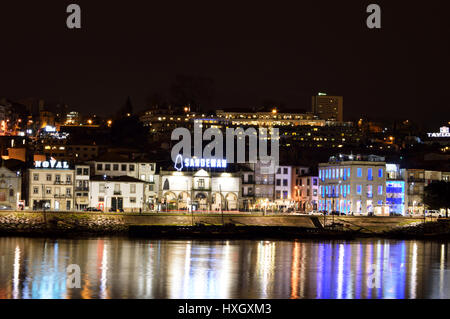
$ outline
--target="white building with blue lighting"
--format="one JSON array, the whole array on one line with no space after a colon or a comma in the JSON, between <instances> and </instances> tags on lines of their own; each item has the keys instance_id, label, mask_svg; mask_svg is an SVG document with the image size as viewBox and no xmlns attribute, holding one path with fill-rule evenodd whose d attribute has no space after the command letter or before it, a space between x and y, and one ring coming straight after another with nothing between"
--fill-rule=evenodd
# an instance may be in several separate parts
<instances>
[{"instance_id":1,"label":"white building with blue lighting","mask_svg":"<svg viewBox=\"0 0 450 319\"><path fill-rule=\"evenodd\" d=\"M386 200L386 164L383 157L372 155L365 156L361 155L341 155L331 157L327 163L319 163L319 211L337 212L356 215L384 215L389 214L389 210Z\"/></svg>"}]
</instances>

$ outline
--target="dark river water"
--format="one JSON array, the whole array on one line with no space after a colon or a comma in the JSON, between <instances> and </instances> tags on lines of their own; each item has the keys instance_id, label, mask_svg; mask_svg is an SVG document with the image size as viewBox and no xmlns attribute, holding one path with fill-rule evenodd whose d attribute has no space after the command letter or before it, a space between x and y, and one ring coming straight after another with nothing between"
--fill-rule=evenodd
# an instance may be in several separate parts
<instances>
[{"instance_id":1,"label":"dark river water","mask_svg":"<svg viewBox=\"0 0 450 319\"><path fill-rule=\"evenodd\" d=\"M44 298L48 299L83 298L186 298L204 299L215 298L377 298L450 298L449 243L374 239L347 241L324 241L301 240L297 241L221 240L147 240L122 238L80 239L37 239L14 237L0 237L0 298Z\"/></svg>"}]
</instances>

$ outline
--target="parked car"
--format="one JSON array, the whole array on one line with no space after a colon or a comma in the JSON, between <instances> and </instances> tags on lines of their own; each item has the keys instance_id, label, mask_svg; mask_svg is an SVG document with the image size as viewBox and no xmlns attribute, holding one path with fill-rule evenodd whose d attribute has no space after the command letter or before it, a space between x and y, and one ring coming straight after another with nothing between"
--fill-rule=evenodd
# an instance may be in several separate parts
<instances>
[{"instance_id":1,"label":"parked car","mask_svg":"<svg viewBox=\"0 0 450 319\"><path fill-rule=\"evenodd\" d=\"M83 210L85 211L98 212L102 211L100 209L93 207L88 207Z\"/></svg>"},{"instance_id":2,"label":"parked car","mask_svg":"<svg viewBox=\"0 0 450 319\"><path fill-rule=\"evenodd\" d=\"M0 210L12 210L12 207L7 205L0 205Z\"/></svg>"},{"instance_id":3,"label":"parked car","mask_svg":"<svg viewBox=\"0 0 450 319\"><path fill-rule=\"evenodd\" d=\"M432 217L441 218L442 216L439 210L428 210L430 211L426 211L425 216L428 217Z\"/></svg>"},{"instance_id":4,"label":"parked car","mask_svg":"<svg viewBox=\"0 0 450 319\"><path fill-rule=\"evenodd\" d=\"M330 215L344 216L347 215L343 212L336 211L332 211Z\"/></svg>"},{"instance_id":5,"label":"parked car","mask_svg":"<svg viewBox=\"0 0 450 319\"><path fill-rule=\"evenodd\" d=\"M324 213L321 211L312 211L308 214L313 215L318 215L322 216Z\"/></svg>"},{"instance_id":6,"label":"parked car","mask_svg":"<svg viewBox=\"0 0 450 319\"><path fill-rule=\"evenodd\" d=\"M394 217L404 216L402 214L398 213L390 212L390 216L396 216Z\"/></svg>"}]
</instances>

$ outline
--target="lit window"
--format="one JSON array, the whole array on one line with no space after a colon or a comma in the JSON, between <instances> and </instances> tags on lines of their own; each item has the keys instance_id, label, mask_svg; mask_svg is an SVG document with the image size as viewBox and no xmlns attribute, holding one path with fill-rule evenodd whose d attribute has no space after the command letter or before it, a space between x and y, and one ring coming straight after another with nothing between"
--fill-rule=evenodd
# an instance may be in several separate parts
<instances>
[{"instance_id":1,"label":"lit window","mask_svg":"<svg viewBox=\"0 0 450 319\"><path fill-rule=\"evenodd\" d=\"M373 197L372 185L367 185L367 197L371 198L372 197Z\"/></svg>"}]
</instances>

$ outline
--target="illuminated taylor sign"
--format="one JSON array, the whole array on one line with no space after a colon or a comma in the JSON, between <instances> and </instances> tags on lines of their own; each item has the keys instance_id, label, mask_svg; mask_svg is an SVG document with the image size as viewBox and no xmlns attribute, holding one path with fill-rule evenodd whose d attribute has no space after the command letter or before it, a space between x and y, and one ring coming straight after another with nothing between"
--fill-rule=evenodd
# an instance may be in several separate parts
<instances>
[{"instance_id":1,"label":"illuminated taylor sign","mask_svg":"<svg viewBox=\"0 0 450 319\"><path fill-rule=\"evenodd\" d=\"M179 171L180 171L184 168L182 167L191 168L226 168L227 166L227 160L225 159L217 159L213 158L209 159L197 158L184 158L179 154L176 158L176 159L174 167Z\"/></svg>"},{"instance_id":2,"label":"illuminated taylor sign","mask_svg":"<svg viewBox=\"0 0 450 319\"><path fill-rule=\"evenodd\" d=\"M450 137L450 131L449 127L444 126L440 128L440 132L438 133L427 133L428 135L428 137L433 137L437 138L444 137Z\"/></svg>"},{"instance_id":3,"label":"illuminated taylor sign","mask_svg":"<svg viewBox=\"0 0 450 319\"><path fill-rule=\"evenodd\" d=\"M69 169L69 166L67 161L61 161L52 160L48 161L35 161L34 166L35 168L39 168L39 169L43 168L56 169Z\"/></svg>"}]
</instances>

